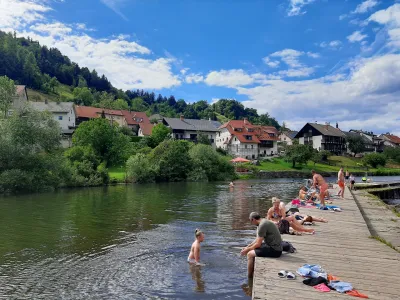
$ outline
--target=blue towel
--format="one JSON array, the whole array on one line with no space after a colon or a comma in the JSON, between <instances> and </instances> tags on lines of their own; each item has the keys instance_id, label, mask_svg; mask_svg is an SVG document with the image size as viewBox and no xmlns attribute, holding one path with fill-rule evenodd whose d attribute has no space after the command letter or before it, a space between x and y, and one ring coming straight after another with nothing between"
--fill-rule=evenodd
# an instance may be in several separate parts
<instances>
[{"instance_id":1,"label":"blue towel","mask_svg":"<svg viewBox=\"0 0 400 300\"><path fill-rule=\"evenodd\" d=\"M337 281L330 281L329 285L337 291L341 293L344 293L348 291L351 291L353 288L351 284L347 282Z\"/></svg>"},{"instance_id":2,"label":"blue towel","mask_svg":"<svg viewBox=\"0 0 400 300\"><path fill-rule=\"evenodd\" d=\"M315 265L305 264L297 270L297 274L298 274L304 277L309 277L313 278L324 277L325 279L327 278L327 274L322 268L320 265Z\"/></svg>"}]
</instances>

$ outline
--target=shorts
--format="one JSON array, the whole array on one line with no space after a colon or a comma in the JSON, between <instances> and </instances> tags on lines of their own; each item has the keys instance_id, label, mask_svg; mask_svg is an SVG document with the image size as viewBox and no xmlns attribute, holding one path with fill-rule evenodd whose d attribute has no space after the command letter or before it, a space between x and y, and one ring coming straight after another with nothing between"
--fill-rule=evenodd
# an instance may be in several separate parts
<instances>
[{"instance_id":1,"label":"shorts","mask_svg":"<svg viewBox=\"0 0 400 300\"><path fill-rule=\"evenodd\" d=\"M277 258L281 256L282 252L283 251L278 251L264 244L259 248L257 248L254 250L257 257L266 257Z\"/></svg>"},{"instance_id":2,"label":"shorts","mask_svg":"<svg viewBox=\"0 0 400 300\"><path fill-rule=\"evenodd\" d=\"M349 176L345 176L345 179L348 180L349 178Z\"/></svg>"},{"instance_id":3,"label":"shorts","mask_svg":"<svg viewBox=\"0 0 400 300\"><path fill-rule=\"evenodd\" d=\"M320 194L324 194L327 190L328 188L328 184L326 183L324 184L320 187Z\"/></svg>"},{"instance_id":4,"label":"shorts","mask_svg":"<svg viewBox=\"0 0 400 300\"><path fill-rule=\"evenodd\" d=\"M355 184L355 181L353 180L352 179L351 184Z\"/></svg>"},{"instance_id":5,"label":"shorts","mask_svg":"<svg viewBox=\"0 0 400 300\"><path fill-rule=\"evenodd\" d=\"M339 187L344 188L345 185L343 181L339 181L338 183Z\"/></svg>"}]
</instances>

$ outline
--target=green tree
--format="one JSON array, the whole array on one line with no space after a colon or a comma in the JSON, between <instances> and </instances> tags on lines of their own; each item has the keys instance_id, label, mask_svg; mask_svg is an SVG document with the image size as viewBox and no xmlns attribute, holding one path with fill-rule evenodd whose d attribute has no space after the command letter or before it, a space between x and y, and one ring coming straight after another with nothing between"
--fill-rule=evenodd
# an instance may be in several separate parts
<instances>
[{"instance_id":1,"label":"green tree","mask_svg":"<svg viewBox=\"0 0 400 300\"><path fill-rule=\"evenodd\" d=\"M348 147L350 151L354 154L354 156L359 153L361 153L365 151L365 143L362 137L358 135L350 136L349 136L346 138L348 143Z\"/></svg>"},{"instance_id":2,"label":"green tree","mask_svg":"<svg viewBox=\"0 0 400 300\"><path fill-rule=\"evenodd\" d=\"M60 84L56 77L53 76L49 82L49 85L53 93L55 93L55 90Z\"/></svg>"},{"instance_id":3,"label":"green tree","mask_svg":"<svg viewBox=\"0 0 400 300\"><path fill-rule=\"evenodd\" d=\"M199 134L198 132L197 139L198 143L206 145L211 145L211 142L207 134L200 132Z\"/></svg>"},{"instance_id":4,"label":"green tree","mask_svg":"<svg viewBox=\"0 0 400 300\"><path fill-rule=\"evenodd\" d=\"M88 87L87 82L85 78L83 76L79 75L78 78L78 83L77 87L81 88Z\"/></svg>"},{"instance_id":5,"label":"green tree","mask_svg":"<svg viewBox=\"0 0 400 300\"><path fill-rule=\"evenodd\" d=\"M78 104L88 106L92 105L94 98L91 92L87 87L82 88L78 88L78 87L73 90L74 102Z\"/></svg>"},{"instance_id":6,"label":"green tree","mask_svg":"<svg viewBox=\"0 0 400 300\"><path fill-rule=\"evenodd\" d=\"M33 53L29 52L25 59L23 66L24 81L26 82L28 86L39 89L41 86L41 73L38 67L36 59Z\"/></svg>"},{"instance_id":7,"label":"green tree","mask_svg":"<svg viewBox=\"0 0 400 300\"><path fill-rule=\"evenodd\" d=\"M73 135L73 144L77 146L91 146L95 152L100 158L106 162L107 166L116 165L123 163L128 159L131 150L130 139L120 131L118 127L111 125L109 121L102 118L97 118L81 123Z\"/></svg>"},{"instance_id":8,"label":"green tree","mask_svg":"<svg viewBox=\"0 0 400 300\"><path fill-rule=\"evenodd\" d=\"M150 155L150 161L155 168L157 181L182 181L186 180L189 171L192 167L192 163L189 154L190 143L186 141L180 140L166 140L161 143L155 148L153 150Z\"/></svg>"},{"instance_id":9,"label":"green tree","mask_svg":"<svg viewBox=\"0 0 400 300\"><path fill-rule=\"evenodd\" d=\"M158 124L153 127L151 137L154 144L154 146L157 146L158 145L166 139L170 137L171 133L171 129L163 124L159 123L161 124Z\"/></svg>"},{"instance_id":10,"label":"green tree","mask_svg":"<svg viewBox=\"0 0 400 300\"><path fill-rule=\"evenodd\" d=\"M376 153L371 153L366 155L365 155L363 159L363 163L366 165L368 165L374 168L376 168L379 166L385 167L387 159L385 155L384 154Z\"/></svg>"},{"instance_id":11,"label":"green tree","mask_svg":"<svg viewBox=\"0 0 400 300\"><path fill-rule=\"evenodd\" d=\"M9 109L10 109L13 103L13 100L16 94L16 88L14 84L14 81L10 79L6 76L1 76L0 79L0 112L5 117L3 118L7 118Z\"/></svg>"},{"instance_id":12,"label":"green tree","mask_svg":"<svg viewBox=\"0 0 400 300\"><path fill-rule=\"evenodd\" d=\"M112 107L113 109L122 110L128 110L129 108L128 104L125 100L121 99L118 99L113 102Z\"/></svg>"},{"instance_id":13,"label":"green tree","mask_svg":"<svg viewBox=\"0 0 400 300\"><path fill-rule=\"evenodd\" d=\"M292 163L292 167L294 168L296 164L297 163L301 163L299 164L306 163L312 156L312 152L309 146L300 144L293 144L295 145L290 145L286 147L285 152L285 157L287 161L291 161Z\"/></svg>"},{"instance_id":14,"label":"green tree","mask_svg":"<svg viewBox=\"0 0 400 300\"><path fill-rule=\"evenodd\" d=\"M398 147L386 147L383 152L387 159L391 159L398 163L400 163L400 148Z\"/></svg>"},{"instance_id":15,"label":"green tree","mask_svg":"<svg viewBox=\"0 0 400 300\"><path fill-rule=\"evenodd\" d=\"M134 98L131 102L131 109L134 111L143 112L147 110L148 109L148 105L146 103L142 98L138 97L136 98Z\"/></svg>"},{"instance_id":16,"label":"green tree","mask_svg":"<svg viewBox=\"0 0 400 300\"><path fill-rule=\"evenodd\" d=\"M144 153L139 153L130 157L126 163L127 169L127 174L129 178L136 182L140 183L149 182L153 182L155 179L155 173L153 168L149 159Z\"/></svg>"}]
</instances>

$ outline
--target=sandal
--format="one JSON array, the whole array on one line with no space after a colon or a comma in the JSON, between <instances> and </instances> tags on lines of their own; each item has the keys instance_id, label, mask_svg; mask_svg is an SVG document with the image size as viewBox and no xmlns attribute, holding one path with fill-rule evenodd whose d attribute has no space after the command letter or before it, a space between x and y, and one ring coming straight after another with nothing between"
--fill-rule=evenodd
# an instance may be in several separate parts
<instances>
[{"instance_id":1,"label":"sandal","mask_svg":"<svg viewBox=\"0 0 400 300\"><path fill-rule=\"evenodd\" d=\"M286 278L289 280L295 280L296 279L296 275L294 273L290 272L288 272Z\"/></svg>"},{"instance_id":2,"label":"sandal","mask_svg":"<svg viewBox=\"0 0 400 300\"><path fill-rule=\"evenodd\" d=\"M288 272L284 270L282 270L278 272L278 276L281 278L286 278L286 277L288 274Z\"/></svg>"}]
</instances>

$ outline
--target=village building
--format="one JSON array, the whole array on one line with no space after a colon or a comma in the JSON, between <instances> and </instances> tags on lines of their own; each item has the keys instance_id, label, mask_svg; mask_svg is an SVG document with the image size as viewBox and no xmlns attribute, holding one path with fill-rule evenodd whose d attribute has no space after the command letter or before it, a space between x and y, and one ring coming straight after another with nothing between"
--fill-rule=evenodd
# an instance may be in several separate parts
<instances>
[{"instance_id":1,"label":"village building","mask_svg":"<svg viewBox=\"0 0 400 300\"><path fill-rule=\"evenodd\" d=\"M210 120L185 119L184 116L180 116L180 118L163 118L163 124L168 127L172 130L171 136L175 139L186 140L194 142L197 142L198 136L199 134L203 134L207 136L211 144L211 145L215 147L215 142L218 129L221 125L221 123L217 121Z\"/></svg>"},{"instance_id":2,"label":"village building","mask_svg":"<svg viewBox=\"0 0 400 300\"><path fill-rule=\"evenodd\" d=\"M279 136L280 142L285 143L287 144L285 145L292 145L296 135L299 132L295 131L282 131Z\"/></svg>"},{"instance_id":3,"label":"village building","mask_svg":"<svg viewBox=\"0 0 400 300\"><path fill-rule=\"evenodd\" d=\"M336 124L336 128L332 126L328 123L323 124L313 123L308 123L296 134L295 138L299 138L299 144L310 145L315 149L319 151L327 150L337 155L341 155L347 150L346 143L346 135L338 128L338 124Z\"/></svg>"},{"instance_id":4,"label":"village building","mask_svg":"<svg viewBox=\"0 0 400 300\"><path fill-rule=\"evenodd\" d=\"M227 151L230 154L236 157L242 157L248 159L258 159L261 157L277 154L277 143L279 139L279 134L276 128L271 126L267 126L253 125L246 119L242 120L232 120L226 123L219 128L219 132L216 139L216 146Z\"/></svg>"},{"instance_id":5,"label":"village building","mask_svg":"<svg viewBox=\"0 0 400 300\"><path fill-rule=\"evenodd\" d=\"M343 130L343 132L346 136L346 149L347 147L346 153L353 155L352 151L349 149L349 145L348 138L355 137L359 137L363 141L365 148L363 152L364 153L375 152L376 148L373 142L370 140L365 136L353 131L345 132Z\"/></svg>"},{"instance_id":6,"label":"village building","mask_svg":"<svg viewBox=\"0 0 400 300\"><path fill-rule=\"evenodd\" d=\"M62 147L70 147L72 143L72 135L74 131L75 127L76 117L74 108L74 104L71 102L48 102L47 100L44 102L29 102L29 105L34 109L40 111L46 111L50 112L53 116L54 120L58 122L60 126L62 134Z\"/></svg>"},{"instance_id":7,"label":"village building","mask_svg":"<svg viewBox=\"0 0 400 300\"><path fill-rule=\"evenodd\" d=\"M400 137L397 136L389 133L385 133L387 134L382 134L378 137L381 138L383 140L384 146L391 147L400 147Z\"/></svg>"},{"instance_id":8,"label":"village building","mask_svg":"<svg viewBox=\"0 0 400 300\"><path fill-rule=\"evenodd\" d=\"M357 133L358 134L364 137L369 140L369 143L366 145L370 148L367 148L369 150L375 152L382 152L384 149L384 140L372 132L368 131L358 130L351 129L349 132ZM373 147L373 151L371 148L371 147ZM370 145L372 142L372 146Z\"/></svg>"},{"instance_id":9,"label":"village building","mask_svg":"<svg viewBox=\"0 0 400 300\"><path fill-rule=\"evenodd\" d=\"M75 105L76 119L76 124L77 126L81 123L88 120L104 116L104 118L108 119L111 123L115 123L121 126L129 126L122 111L120 110L116 110L101 108L92 107Z\"/></svg>"},{"instance_id":10,"label":"village building","mask_svg":"<svg viewBox=\"0 0 400 300\"><path fill-rule=\"evenodd\" d=\"M139 126L138 132L138 136L142 137L145 136L150 136L152 134L152 130L154 126L153 124L149 123L140 123Z\"/></svg>"},{"instance_id":11,"label":"village building","mask_svg":"<svg viewBox=\"0 0 400 300\"><path fill-rule=\"evenodd\" d=\"M145 112L138 112L123 110L121 110L122 113L126 121L127 126L137 135L139 136L143 136L143 130L140 129L140 125L143 124L150 124L149 118L147 116ZM144 132L149 132L145 128ZM150 133L151 135L151 130ZM144 134L147 135L149 134Z\"/></svg>"},{"instance_id":12,"label":"village building","mask_svg":"<svg viewBox=\"0 0 400 300\"><path fill-rule=\"evenodd\" d=\"M13 98L13 102L11 106L8 110L7 115L10 116L14 113L13 112L21 109L26 105L28 101L28 97L27 90L25 85L16 85L16 92L14 97Z\"/></svg>"}]
</instances>

